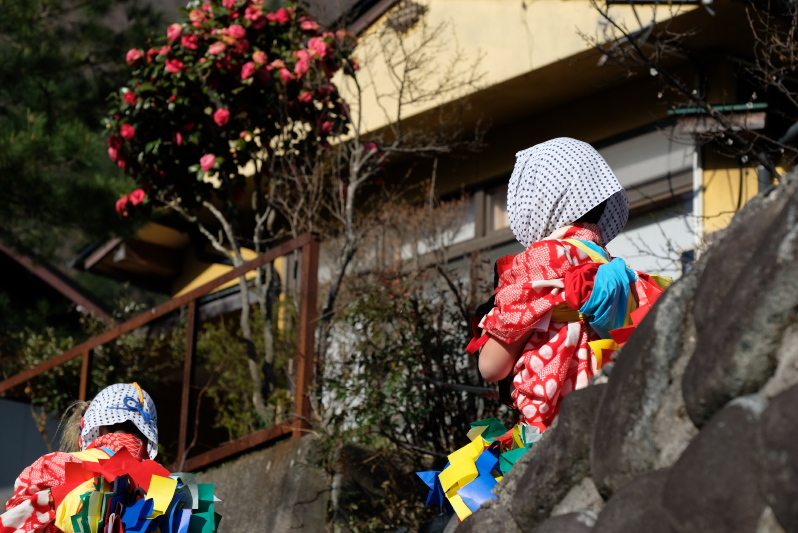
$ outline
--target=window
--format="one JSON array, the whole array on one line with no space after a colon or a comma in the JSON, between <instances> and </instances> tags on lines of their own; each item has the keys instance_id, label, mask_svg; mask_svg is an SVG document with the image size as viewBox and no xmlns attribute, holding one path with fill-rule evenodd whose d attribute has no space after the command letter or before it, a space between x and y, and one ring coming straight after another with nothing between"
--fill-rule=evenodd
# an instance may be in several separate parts
<instances>
[{"instance_id":1,"label":"window","mask_svg":"<svg viewBox=\"0 0 798 533\"><path fill-rule=\"evenodd\" d=\"M486 195L487 207L487 225L488 231L495 231L509 227L509 221L507 209L507 194L508 186L506 184L493 189Z\"/></svg>"}]
</instances>

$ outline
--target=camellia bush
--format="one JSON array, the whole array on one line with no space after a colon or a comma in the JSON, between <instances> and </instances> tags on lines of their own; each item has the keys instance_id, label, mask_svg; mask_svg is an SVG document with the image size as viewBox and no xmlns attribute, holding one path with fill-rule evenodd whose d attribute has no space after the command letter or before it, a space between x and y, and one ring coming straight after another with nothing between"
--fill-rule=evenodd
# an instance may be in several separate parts
<instances>
[{"instance_id":1,"label":"camellia bush","mask_svg":"<svg viewBox=\"0 0 798 533\"><path fill-rule=\"evenodd\" d=\"M244 263L242 247L251 247L259 254L276 233L274 190L286 192L273 171L277 161L319 161L327 157L335 140L349 131L349 109L330 78L342 68L352 74L358 65L351 56L357 40L346 31L323 32L318 23L289 5L269 13L262 0L211 0L189 2L183 21L170 25L158 44L148 49L131 49L125 58L133 73L128 85L112 96L113 106L108 117L108 154L139 186L118 200L115 209L123 215L163 208L177 212L202 232L215 249L237 266ZM274 382L275 341L270 338L273 295L274 270L266 266L265 276L256 276L256 295L265 320L263 334L267 339L265 353L259 353L251 330L247 281L241 277L241 331L248 348L250 370L255 390L253 404L264 424L274 421L265 404Z\"/></svg>"},{"instance_id":2,"label":"camellia bush","mask_svg":"<svg viewBox=\"0 0 798 533\"><path fill-rule=\"evenodd\" d=\"M151 203L176 206L189 213L207 200L220 200L235 204L242 200L245 175L256 175L256 181L263 181L258 163L270 157L294 151L313 152L326 147L330 136L341 134L347 127L346 107L330 77L343 66L355 67L349 58L357 40L346 31L321 32L318 23L287 6L269 14L258 0L219 0L189 3L184 21L170 25L160 46L130 50L125 58L132 70L131 82L114 96L114 105L107 122L112 134L108 141L108 155L141 186L117 202L117 211L124 213Z\"/></svg>"}]
</instances>

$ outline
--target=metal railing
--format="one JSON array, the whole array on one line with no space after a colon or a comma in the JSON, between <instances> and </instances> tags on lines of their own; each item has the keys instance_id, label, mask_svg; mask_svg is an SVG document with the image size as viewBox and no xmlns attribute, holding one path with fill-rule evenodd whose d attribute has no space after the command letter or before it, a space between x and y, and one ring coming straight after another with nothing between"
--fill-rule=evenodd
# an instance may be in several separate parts
<instances>
[{"instance_id":1,"label":"metal railing","mask_svg":"<svg viewBox=\"0 0 798 533\"><path fill-rule=\"evenodd\" d=\"M77 357L82 357L79 391L79 399L87 400L91 375L92 356L95 349L185 306L188 312L186 352L183 372L177 460L175 465L181 470L195 470L230 457L254 447L292 434L296 437L301 436L309 426L311 406L308 396L314 377L314 337L318 286L319 240L316 234L306 233L265 252L256 258L181 296L151 309L88 340L63 353L0 382L1 394ZM217 288L300 248L302 252L298 339L295 369L294 420L278 424L190 458L186 458L189 427L189 408L191 400L191 387L196 357L196 346L198 319L197 301Z\"/></svg>"}]
</instances>

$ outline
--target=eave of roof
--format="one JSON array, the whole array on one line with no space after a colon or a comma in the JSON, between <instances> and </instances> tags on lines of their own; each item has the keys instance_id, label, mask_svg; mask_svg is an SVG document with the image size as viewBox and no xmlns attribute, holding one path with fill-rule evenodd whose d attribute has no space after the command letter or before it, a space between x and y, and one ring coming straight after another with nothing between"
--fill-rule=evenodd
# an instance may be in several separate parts
<instances>
[{"instance_id":1,"label":"eave of roof","mask_svg":"<svg viewBox=\"0 0 798 533\"><path fill-rule=\"evenodd\" d=\"M87 290L74 280L67 276L44 260L39 258L35 259L29 256L18 252L0 241L0 251L19 264L74 303L90 312L94 313L97 318L108 324L112 323L113 319L106 307L102 304Z\"/></svg>"}]
</instances>

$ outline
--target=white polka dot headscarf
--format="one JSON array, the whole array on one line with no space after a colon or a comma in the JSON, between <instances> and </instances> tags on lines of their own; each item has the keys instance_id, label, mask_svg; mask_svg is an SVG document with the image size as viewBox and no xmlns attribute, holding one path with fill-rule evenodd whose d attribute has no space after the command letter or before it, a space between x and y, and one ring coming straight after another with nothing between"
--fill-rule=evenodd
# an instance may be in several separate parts
<instances>
[{"instance_id":1,"label":"white polka dot headscarf","mask_svg":"<svg viewBox=\"0 0 798 533\"><path fill-rule=\"evenodd\" d=\"M517 160L509 182L507 203L510 226L518 241L526 247L546 237L559 228L572 223L606 200L607 205L599 223L606 244L617 236L626 224L628 216L628 199L626 193L607 163L599 153L587 143L569 138L556 138L516 153Z\"/></svg>"},{"instance_id":2,"label":"white polka dot headscarf","mask_svg":"<svg viewBox=\"0 0 798 533\"><path fill-rule=\"evenodd\" d=\"M147 439L147 449L150 459L154 459L157 454L158 439L157 414L155 405L148 393L137 384L119 384L112 385L102 390L91 402L83 417L80 439L81 449L85 450L92 442L100 436L99 431L100 426L110 426L131 420Z\"/></svg>"}]
</instances>

